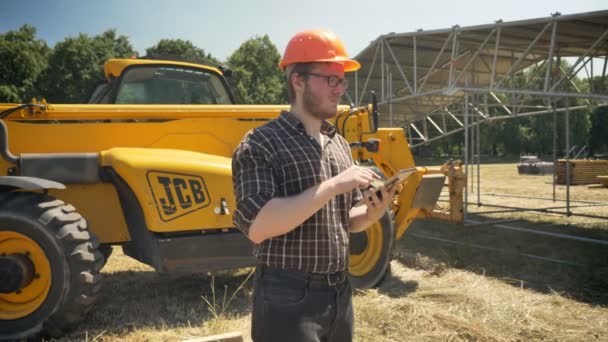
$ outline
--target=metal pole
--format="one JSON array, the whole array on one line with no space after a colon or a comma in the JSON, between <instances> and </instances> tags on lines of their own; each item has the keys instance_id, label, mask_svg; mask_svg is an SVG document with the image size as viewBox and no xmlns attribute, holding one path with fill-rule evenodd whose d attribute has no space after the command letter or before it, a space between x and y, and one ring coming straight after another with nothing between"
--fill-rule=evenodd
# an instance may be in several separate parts
<instances>
[{"instance_id":1,"label":"metal pole","mask_svg":"<svg viewBox=\"0 0 608 342\"><path fill-rule=\"evenodd\" d=\"M408 122L407 127L407 132L408 130L409 143L411 147L413 144L412 135L411 126Z\"/></svg>"},{"instance_id":2,"label":"metal pole","mask_svg":"<svg viewBox=\"0 0 608 342\"><path fill-rule=\"evenodd\" d=\"M500 197L515 198L530 199L541 200L545 200L549 201L552 200L551 198L534 196L513 195L501 193L487 192L483 195L490 196ZM608 206L608 202L593 201L577 200L572 200L571 203L581 203L588 204L596 206ZM561 202L566 202L566 200L560 199L555 200ZM441 196L444 197L446 196Z\"/></svg>"},{"instance_id":3,"label":"metal pole","mask_svg":"<svg viewBox=\"0 0 608 342\"><path fill-rule=\"evenodd\" d=\"M571 92L557 92L551 91L546 93L541 91L535 90L504 89L495 89L489 94L491 95L495 93L501 93L513 95L523 95L545 97L545 98L562 97L588 99L596 99L604 102L608 101L608 94L573 93ZM472 93L488 93L488 88L464 87L458 87L457 89L461 91L466 91ZM509 105L513 108L521 107L521 104L511 103L502 103L506 105ZM403 97L394 100L403 100L413 98L411 95L407 97Z\"/></svg>"},{"instance_id":4,"label":"metal pole","mask_svg":"<svg viewBox=\"0 0 608 342\"><path fill-rule=\"evenodd\" d=\"M456 57L457 51L456 53L457 45L457 36L458 36L456 27L454 27L454 34L452 44L452 54L450 62L449 77L448 82L449 86L453 85L452 80L453 82L454 69L454 65ZM466 214L466 209L465 212Z\"/></svg>"},{"instance_id":5,"label":"metal pole","mask_svg":"<svg viewBox=\"0 0 608 342\"><path fill-rule=\"evenodd\" d=\"M476 112L473 112L470 118L471 122L469 140L470 138L470 158L471 162L470 171L470 180L469 185L471 194L475 194L475 187L474 189L475 181L475 164L476 160L475 157L476 143L475 145L476 137L476 132L474 128L477 118ZM475 104L473 102L472 107L475 108ZM474 99L475 95L472 95L473 99Z\"/></svg>"},{"instance_id":6,"label":"metal pole","mask_svg":"<svg viewBox=\"0 0 608 342\"><path fill-rule=\"evenodd\" d=\"M491 115L490 110L489 110L487 94L484 94L484 106L485 112L488 116L489 118Z\"/></svg>"},{"instance_id":7,"label":"metal pole","mask_svg":"<svg viewBox=\"0 0 608 342\"><path fill-rule=\"evenodd\" d=\"M498 51L500 44L501 27L498 27L496 33L495 49L494 50L493 62L491 70L490 89L493 89L494 87L496 72L497 59L498 55Z\"/></svg>"},{"instance_id":8,"label":"metal pole","mask_svg":"<svg viewBox=\"0 0 608 342\"><path fill-rule=\"evenodd\" d=\"M445 132L442 136L439 136L431 138L426 138L425 143L427 144L447 136L463 131L464 126L459 119L455 117L453 113L448 111L449 116L453 121L458 123L461 128L454 128L450 131ZM552 113L553 112L552 108L547 110L540 111L534 112L530 112L518 115L518 117L536 116L540 114ZM510 119L511 116L504 115L506 116L489 117L486 121L496 121L506 119ZM570 107L571 110L588 109L588 106L576 106L574 107ZM565 112L565 108L555 109L555 112ZM608 107L608 104L599 104L598 107ZM421 144L410 146L410 147L414 148L419 146Z\"/></svg>"},{"instance_id":9,"label":"metal pole","mask_svg":"<svg viewBox=\"0 0 608 342\"><path fill-rule=\"evenodd\" d=\"M435 69L437 63L443 54L444 51L447 45L450 40L454 35L454 31L452 31L444 43L441 49L437 55L433 63L424 77L423 76L423 81L421 85L417 88L417 92L419 91L421 92L426 83L426 82Z\"/></svg>"},{"instance_id":10,"label":"metal pole","mask_svg":"<svg viewBox=\"0 0 608 342\"><path fill-rule=\"evenodd\" d=\"M530 52L540 38L543 37L544 33L553 23L549 21L543 28L540 32L528 46L518 59L512 64L501 80L498 81L495 86L497 87L501 85L504 80L508 77L512 78L513 74L517 72L517 68L523 59L527 57ZM515 58L514 51L512 50L511 57L513 61ZM513 81L511 84L511 88L513 88Z\"/></svg>"},{"instance_id":11,"label":"metal pole","mask_svg":"<svg viewBox=\"0 0 608 342\"><path fill-rule=\"evenodd\" d=\"M464 117L464 154L465 172L469 173L468 172L469 167L468 152L469 127L469 116L468 118L469 107L468 103L469 101L468 96L468 92L465 92ZM465 184L464 191L464 195L463 216L465 222L468 216L468 188ZM468 173L467 178L468 180Z\"/></svg>"},{"instance_id":12,"label":"metal pole","mask_svg":"<svg viewBox=\"0 0 608 342\"><path fill-rule=\"evenodd\" d=\"M561 77L557 82L553 84L552 88L549 90L552 90L559 86L564 79L568 77L570 78L574 75L571 75L572 71L574 71L578 64L586 58L587 58L588 54L596 48L596 46L603 43L606 36L608 36L608 28L592 45L592 46L587 49L583 55L579 57L577 61L571 66L570 70ZM587 60L584 65L589 62ZM574 73L574 74L578 73L578 70Z\"/></svg>"},{"instance_id":13,"label":"metal pole","mask_svg":"<svg viewBox=\"0 0 608 342\"><path fill-rule=\"evenodd\" d=\"M392 73L389 72L388 74L389 84L388 82L389 100L389 127L393 127L393 111L392 92Z\"/></svg>"},{"instance_id":14,"label":"metal pole","mask_svg":"<svg viewBox=\"0 0 608 342\"><path fill-rule=\"evenodd\" d=\"M553 191L553 201L556 202L556 188L557 166L557 113L555 110L556 104L554 101L550 101L553 112L553 177L552 181Z\"/></svg>"},{"instance_id":15,"label":"metal pole","mask_svg":"<svg viewBox=\"0 0 608 342\"><path fill-rule=\"evenodd\" d=\"M384 92L385 79L384 74L385 70L384 50L385 43L384 40L380 51L381 53L381 98L384 102L385 98L385 90Z\"/></svg>"},{"instance_id":16,"label":"metal pole","mask_svg":"<svg viewBox=\"0 0 608 342\"><path fill-rule=\"evenodd\" d=\"M480 133L481 118L479 117L478 116L477 126L476 124L477 150L477 204L479 208L481 206L480 195L480 157L481 159L480 142L481 138Z\"/></svg>"},{"instance_id":17,"label":"metal pole","mask_svg":"<svg viewBox=\"0 0 608 342\"><path fill-rule=\"evenodd\" d=\"M385 46L386 48L390 54L393 59L395 65L400 73L403 80L405 84L408 88L410 91L410 93L414 94L414 90L411 86L405 73L405 72L401 66L400 62L394 53L390 45L385 40L385 44L383 46L383 50ZM387 66L387 71L388 69L388 64Z\"/></svg>"},{"instance_id":18,"label":"metal pole","mask_svg":"<svg viewBox=\"0 0 608 342\"><path fill-rule=\"evenodd\" d=\"M514 73L511 73L510 76L510 84L509 88L513 89L514 87ZM514 94L509 94L509 101L513 106L515 96ZM511 59L515 59L514 50L511 50ZM506 80L507 75L505 75L501 81L500 80L497 85L498 87L505 78ZM517 114L514 107L513 107L511 111L516 115Z\"/></svg>"},{"instance_id":19,"label":"metal pole","mask_svg":"<svg viewBox=\"0 0 608 342\"><path fill-rule=\"evenodd\" d=\"M416 36L413 36L413 85L413 93L416 94L417 92L417 53Z\"/></svg>"},{"instance_id":20,"label":"metal pole","mask_svg":"<svg viewBox=\"0 0 608 342\"><path fill-rule=\"evenodd\" d=\"M363 99L364 95L366 92L368 84L375 66L378 53L382 43L383 42L379 41L376 47L375 51L374 56L370 65L370 68L366 77L361 93L361 99ZM359 103L358 101L357 105L361 105L360 101Z\"/></svg>"},{"instance_id":21,"label":"metal pole","mask_svg":"<svg viewBox=\"0 0 608 342\"><path fill-rule=\"evenodd\" d=\"M566 156L566 215L569 216L571 215L570 208L570 152ZM565 137L566 149L568 152L570 148L569 131L569 99L566 99L565 126Z\"/></svg>"},{"instance_id":22,"label":"metal pole","mask_svg":"<svg viewBox=\"0 0 608 342\"><path fill-rule=\"evenodd\" d=\"M604 86L605 82L606 72L608 64L608 54L606 57L605 55L604 62L602 72L601 80L600 85L602 91L604 91L606 90Z\"/></svg>"},{"instance_id":23,"label":"metal pole","mask_svg":"<svg viewBox=\"0 0 608 342\"><path fill-rule=\"evenodd\" d=\"M593 67L595 60L594 62L593 58L590 64L590 77L588 78L590 90L589 92L592 93L594 92L594 86L593 82L594 76L594 67ZM572 84L574 85L573 81Z\"/></svg>"},{"instance_id":24,"label":"metal pole","mask_svg":"<svg viewBox=\"0 0 608 342\"><path fill-rule=\"evenodd\" d=\"M467 62L453 82L453 84L457 84L460 79L467 71L468 69L471 65L475 67L474 61L477 57L482 51L487 43L494 34L495 30L494 28L477 49L474 54L470 57L468 62ZM474 71L472 75L475 75Z\"/></svg>"},{"instance_id":25,"label":"metal pole","mask_svg":"<svg viewBox=\"0 0 608 342\"><path fill-rule=\"evenodd\" d=\"M552 64L553 56L555 48L555 42L557 26L557 21L555 20L554 19L550 44L549 55L547 59L548 62L545 75L544 90L544 92L547 92L549 88L550 78L552 70Z\"/></svg>"},{"instance_id":26,"label":"metal pole","mask_svg":"<svg viewBox=\"0 0 608 342\"><path fill-rule=\"evenodd\" d=\"M355 105L357 105L359 104L358 93L358 71L355 71Z\"/></svg>"}]
</instances>

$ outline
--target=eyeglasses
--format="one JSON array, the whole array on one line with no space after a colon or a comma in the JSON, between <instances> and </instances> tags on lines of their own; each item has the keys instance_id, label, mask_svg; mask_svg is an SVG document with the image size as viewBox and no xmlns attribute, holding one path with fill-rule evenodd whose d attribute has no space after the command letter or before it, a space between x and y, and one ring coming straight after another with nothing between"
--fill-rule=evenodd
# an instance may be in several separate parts
<instances>
[{"instance_id":1,"label":"eyeglasses","mask_svg":"<svg viewBox=\"0 0 608 342\"><path fill-rule=\"evenodd\" d=\"M349 83L345 78L341 78L333 75L324 75L315 73L307 72L302 72L301 75L306 75L313 76L321 78L325 78L327 82L330 87L334 88L340 85L345 89L348 87Z\"/></svg>"}]
</instances>

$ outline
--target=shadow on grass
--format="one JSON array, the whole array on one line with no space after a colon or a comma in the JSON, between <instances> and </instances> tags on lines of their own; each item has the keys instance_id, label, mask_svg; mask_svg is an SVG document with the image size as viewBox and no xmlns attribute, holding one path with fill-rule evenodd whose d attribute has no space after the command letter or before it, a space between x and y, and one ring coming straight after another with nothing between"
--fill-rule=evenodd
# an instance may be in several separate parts
<instances>
[{"instance_id":1,"label":"shadow on grass","mask_svg":"<svg viewBox=\"0 0 608 342\"><path fill-rule=\"evenodd\" d=\"M434 220L418 220L413 223L401 240L396 243L396 258L409 267L430 270L452 268L463 269L499 279L514 286L527 288L543 293L557 293L579 301L608 307L608 245L586 241L570 240L552 236L533 234L515 230L497 228L491 225L483 226L462 226ZM549 226L520 220L506 225L548 232L587 237L593 239L608 241L608 229L590 229L573 226Z\"/></svg>"},{"instance_id":2,"label":"shadow on grass","mask_svg":"<svg viewBox=\"0 0 608 342\"><path fill-rule=\"evenodd\" d=\"M102 288L97 299L97 303L84 322L78 326L78 331L64 337L60 341L85 340L85 336L91 339L100 334L104 336L121 335L132 331L146 329L171 329L193 327L198 327L215 318L209 305L202 299L203 295L211 304L216 303L215 313L230 318L244 316L250 313L250 296L253 286L253 276L248 280L228 305L230 297L249 275L249 268L236 272L221 272L214 275L215 298L211 288L212 277L208 275L162 275L152 271L121 271L104 275Z\"/></svg>"},{"instance_id":3,"label":"shadow on grass","mask_svg":"<svg viewBox=\"0 0 608 342\"><path fill-rule=\"evenodd\" d=\"M393 277L388 277L378 288L378 292L392 298L401 298L406 296L411 293L415 292L419 288L419 283L416 281L404 281L400 279Z\"/></svg>"}]
</instances>

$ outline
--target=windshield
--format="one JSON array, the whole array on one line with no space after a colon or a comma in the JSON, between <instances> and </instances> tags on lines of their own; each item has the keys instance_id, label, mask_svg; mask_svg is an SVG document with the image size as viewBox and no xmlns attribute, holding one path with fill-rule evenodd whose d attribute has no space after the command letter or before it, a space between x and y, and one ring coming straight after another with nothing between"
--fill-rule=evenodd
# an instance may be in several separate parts
<instances>
[{"instance_id":1,"label":"windshield","mask_svg":"<svg viewBox=\"0 0 608 342\"><path fill-rule=\"evenodd\" d=\"M110 83L104 83L106 82L98 84L92 95L91 95L88 103L93 104L105 104L109 103L109 95L111 88L111 87Z\"/></svg>"},{"instance_id":2,"label":"windshield","mask_svg":"<svg viewBox=\"0 0 608 342\"><path fill-rule=\"evenodd\" d=\"M220 76L210 71L172 66L138 66L126 70L118 90L115 103L120 104L232 104L231 99Z\"/></svg>"}]
</instances>

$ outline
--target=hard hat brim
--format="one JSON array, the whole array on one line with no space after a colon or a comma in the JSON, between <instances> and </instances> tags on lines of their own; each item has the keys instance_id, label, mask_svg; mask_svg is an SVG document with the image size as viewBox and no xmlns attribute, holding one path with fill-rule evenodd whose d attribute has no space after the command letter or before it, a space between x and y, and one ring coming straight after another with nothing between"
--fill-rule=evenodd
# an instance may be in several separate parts
<instances>
[{"instance_id":1,"label":"hard hat brim","mask_svg":"<svg viewBox=\"0 0 608 342\"><path fill-rule=\"evenodd\" d=\"M300 63L307 63L326 62L341 63L344 67L344 72L350 72L358 70L361 66L358 61L346 58L338 57L335 57L327 59L320 59L303 62L300 61L291 63L288 61L282 61L277 65L283 70L285 70L286 66L291 64Z\"/></svg>"},{"instance_id":2,"label":"hard hat brim","mask_svg":"<svg viewBox=\"0 0 608 342\"><path fill-rule=\"evenodd\" d=\"M344 72L350 72L358 70L361 66L359 62L355 60L345 58L335 57L335 58L324 60L319 60L316 62L329 62L342 63L344 67Z\"/></svg>"}]
</instances>

